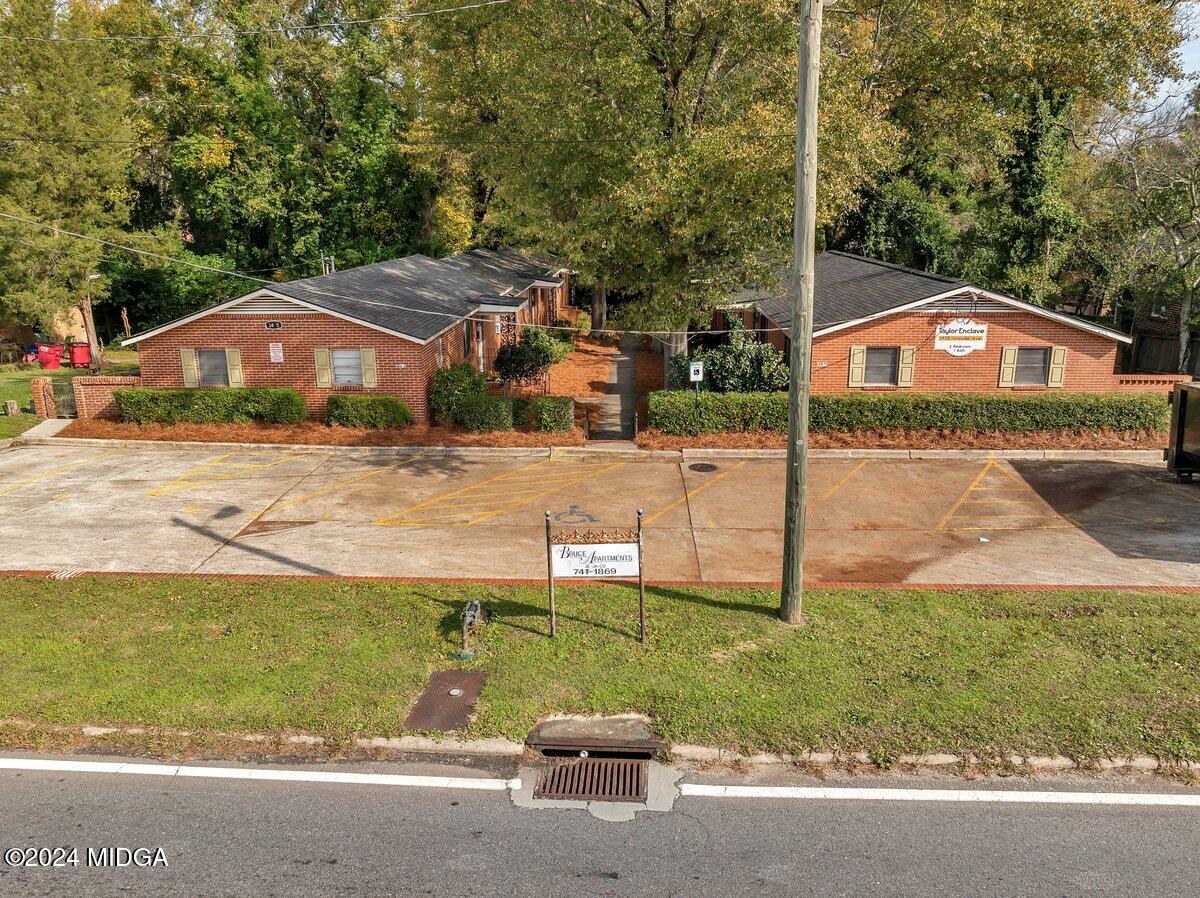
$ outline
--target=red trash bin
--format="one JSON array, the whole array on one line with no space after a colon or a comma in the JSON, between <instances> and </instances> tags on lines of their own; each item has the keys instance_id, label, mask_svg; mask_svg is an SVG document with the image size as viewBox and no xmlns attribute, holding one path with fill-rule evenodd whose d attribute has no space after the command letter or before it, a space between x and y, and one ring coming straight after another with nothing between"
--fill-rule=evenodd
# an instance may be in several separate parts
<instances>
[{"instance_id":1,"label":"red trash bin","mask_svg":"<svg viewBox=\"0 0 1200 898\"><path fill-rule=\"evenodd\" d=\"M37 360L43 369L57 369L61 368L61 361L65 347L61 344L39 343L37 346Z\"/></svg>"},{"instance_id":2,"label":"red trash bin","mask_svg":"<svg viewBox=\"0 0 1200 898\"><path fill-rule=\"evenodd\" d=\"M74 342L70 344L69 351L70 366L73 368L88 368L91 362L90 345L86 342Z\"/></svg>"}]
</instances>

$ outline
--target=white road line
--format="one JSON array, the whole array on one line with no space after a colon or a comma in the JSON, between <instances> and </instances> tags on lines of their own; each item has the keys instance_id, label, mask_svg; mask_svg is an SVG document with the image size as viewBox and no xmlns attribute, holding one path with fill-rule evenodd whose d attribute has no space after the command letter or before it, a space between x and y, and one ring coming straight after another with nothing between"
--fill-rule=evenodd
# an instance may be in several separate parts
<instances>
[{"instance_id":1,"label":"white road line","mask_svg":"<svg viewBox=\"0 0 1200 898\"><path fill-rule=\"evenodd\" d=\"M1009 803L1200 807L1200 794L1081 792L1037 791L855 788L714 785L683 783L679 787L682 796L739 798L882 801L917 801L971 803Z\"/></svg>"},{"instance_id":2,"label":"white road line","mask_svg":"<svg viewBox=\"0 0 1200 898\"><path fill-rule=\"evenodd\" d=\"M231 768L115 762L98 762L13 758L0 758L0 769L101 774L120 774L300 782L308 782L497 791L515 790L521 787L520 778L508 779L380 774L349 772L251 768Z\"/></svg>"}]
</instances>

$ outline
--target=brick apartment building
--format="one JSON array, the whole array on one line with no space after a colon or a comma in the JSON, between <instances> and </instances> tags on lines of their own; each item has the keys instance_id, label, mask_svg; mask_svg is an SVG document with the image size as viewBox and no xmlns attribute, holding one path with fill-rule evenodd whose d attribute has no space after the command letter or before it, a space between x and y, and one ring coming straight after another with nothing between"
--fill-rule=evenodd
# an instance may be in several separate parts
<instances>
[{"instance_id":1,"label":"brick apartment building","mask_svg":"<svg viewBox=\"0 0 1200 898\"><path fill-rule=\"evenodd\" d=\"M477 249L438 260L417 255L296 281L274 284L134 336L125 343L138 346L141 385L152 387L288 387L302 392L311 414L320 415L330 394L342 392L386 393L404 397L419 422L428 420L430 386L435 370L465 360L486 373L501 343L514 340L522 324L553 325L568 296L568 270L546 265L514 251ZM80 399L80 415L102 415L111 411L111 389L134 380L108 378Z\"/></svg>"},{"instance_id":2,"label":"brick apartment building","mask_svg":"<svg viewBox=\"0 0 1200 898\"><path fill-rule=\"evenodd\" d=\"M819 393L882 390L985 392L1057 390L1082 391L1166 390L1176 378L1116 374L1118 346L1132 342L1130 336L1084 319L1040 307L965 282L839 252L825 252L818 256L815 281L812 390ZM790 347L791 309L786 294L786 277L778 290L745 290L715 319L714 329L723 330L735 320L752 329L787 355Z\"/></svg>"}]
</instances>

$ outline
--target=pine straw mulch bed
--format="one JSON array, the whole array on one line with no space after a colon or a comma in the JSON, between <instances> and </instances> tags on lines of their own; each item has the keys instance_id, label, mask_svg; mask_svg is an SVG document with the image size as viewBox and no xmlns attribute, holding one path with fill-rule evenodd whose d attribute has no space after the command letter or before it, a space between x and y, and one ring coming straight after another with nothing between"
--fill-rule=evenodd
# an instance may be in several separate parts
<instances>
[{"instance_id":1,"label":"pine straw mulch bed","mask_svg":"<svg viewBox=\"0 0 1200 898\"><path fill-rule=\"evenodd\" d=\"M652 340L646 340L640 345L635 357L635 391L640 396L644 396L652 392L664 389L664 357L662 353L654 349Z\"/></svg>"},{"instance_id":2,"label":"pine straw mulch bed","mask_svg":"<svg viewBox=\"0 0 1200 898\"><path fill-rule=\"evenodd\" d=\"M853 432L813 432L808 443L813 448L910 449L965 449L1158 450L1168 444L1168 434L1160 431L1070 430L1032 431L1025 432L992 430L974 431L876 429ZM677 450L687 448L781 449L787 446L786 434L766 431L708 434L691 437L670 436L659 431L648 430L638 434L637 443L640 448L650 450Z\"/></svg>"},{"instance_id":3,"label":"pine straw mulch bed","mask_svg":"<svg viewBox=\"0 0 1200 898\"><path fill-rule=\"evenodd\" d=\"M575 341L574 350L561 362L550 366L548 380L550 395L583 398L606 396L613 357L618 351L616 345L596 338L584 337Z\"/></svg>"},{"instance_id":4,"label":"pine straw mulch bed","mask_svg":"<svg viewBox=\"0 0 1200 898\"><path fill-rule=\"evenodd\" d=\"M584 446L583 433L577 428L565 433L540 433L521 429L487 433L473 433L454 427L437 427L417 425L402 429L366 429L331 426L315 421L292 425L241 424L218 424L142 425L98 419L77 419L60 432L61 437L190 442L223 442L275 444L362 446L450 446L517 447Z\"/></svg>"}]
</instances>

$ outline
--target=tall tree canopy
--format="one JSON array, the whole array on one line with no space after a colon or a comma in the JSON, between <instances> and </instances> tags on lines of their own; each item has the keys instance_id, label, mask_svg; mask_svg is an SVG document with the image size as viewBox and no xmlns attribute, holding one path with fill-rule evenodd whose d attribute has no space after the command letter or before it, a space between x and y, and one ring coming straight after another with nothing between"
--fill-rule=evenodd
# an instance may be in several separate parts
<instances>
[{"instance_id":1,"label":"tall tree canopy","mask_svg":"<svg viewBox=\"0 0 1200 898\"><path fill-rule=\"evenodd\" d=\"M100 238L118 239L128 226L133 197L128 177L129 141L133 136L134 111L130 87L118 62L101 43L41 41L13 45L0 41L0 123L5 139L0 141L0 212ZM100 276L104 254L101 245L62 236L0 217L0 313L47 328L69 308L81 306L89 295L104 296L108 283ZM98 13L84 0L62 4L49 0L13 0L0 9L0 35L79 36L96 35L102 22Z\"/></svg>"}]
</instances>

